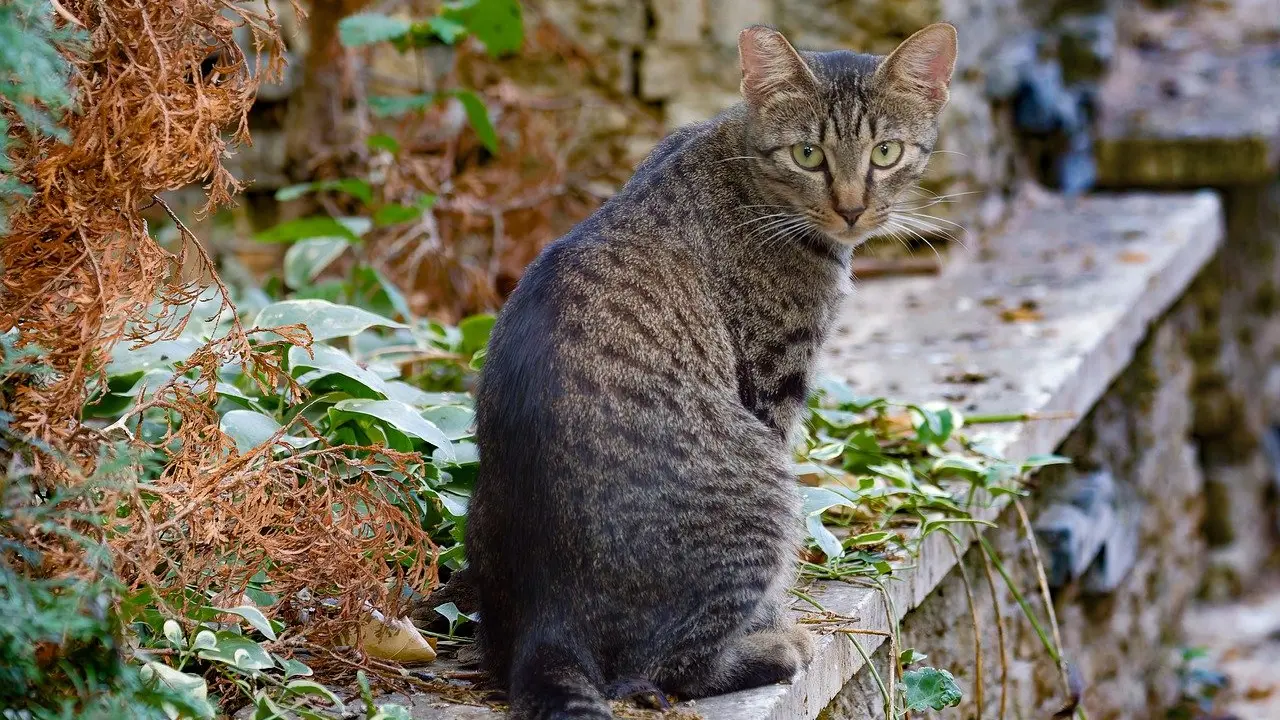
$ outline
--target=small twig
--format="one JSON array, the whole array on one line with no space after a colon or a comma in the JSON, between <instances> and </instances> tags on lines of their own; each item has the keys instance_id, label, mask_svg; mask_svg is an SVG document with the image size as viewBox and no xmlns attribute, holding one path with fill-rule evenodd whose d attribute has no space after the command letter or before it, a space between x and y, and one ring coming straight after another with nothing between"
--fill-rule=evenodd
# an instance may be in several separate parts
<instances>
[{"instance_id":1,"label":"small twig","mask_svg":"<svg viewBox=\"0 0 1280 720\"><path fill-rule=\"evenodd\" d=\"M987 580L994 613L1000 653L1001 673L1001 689L998 720L1004 720L1007 708L1008 672L1008 658L1003 615L1001 608L990 561L983 552L978 552L979 557L982 561L985 575ZM972 528L975 539L978 537L976 528Z\"/></svg>"},{"instance_id":2,"label":"small twig","mask_svg":"<svg viewBox=\"0 0 1280 720\"><path fill-rule=\"evenodd\" d=\"M1024 533L1028 540L1048 621L1058 653L1055 659L1059 670L1064 689L1069 699L1073 694L1072 683L1064 660L1061 653L1062 641L1043 563L1031 523L1021 500L1015 497L1013 503L1019 517ZM1082 707L1076 709L1082 720L1086 718L1084 710Z\"/></svg>"},{"instance_id":3,"label":"small twig","mask_svg":"<svg viewBox=\"0 0 1280 720\"><path fill-rule=\"evenodd\" d=\"M70 23L80 27L80 28L87 29L86 25L74 15L70 12L57 0L50 0L50 3L56 13L65 20Z\"/></svg>"},{"instance_id":4,"label":"small twig","mask_svg":"<svg viewBox=\"0 0 1280 720\"><path fill-rule=\"evenodd\" d=\"M966 415L964 419L966 425L1039 421L1048 420L1063 420L1074 419L1078 417L1076 413L1068 412L1028 412L1024 413L992 414Z\"/></svg>"},{"instance_id":5,"label":"small twig","mask_svg":"<svg viewBox=\"0 0 1280 720\"><path fill-rule=\"evenodd\" d=\"M971 623L974 635L975 671L974 690L975 696L976 720L982 720L984 701L983 695L984 691L983 658L980 627L972 585L960 551L960 540L947 528L946 533L951 541L951 549L956 561L956 566L960 573L971 617Z\"/></svg>"}]
</instances>

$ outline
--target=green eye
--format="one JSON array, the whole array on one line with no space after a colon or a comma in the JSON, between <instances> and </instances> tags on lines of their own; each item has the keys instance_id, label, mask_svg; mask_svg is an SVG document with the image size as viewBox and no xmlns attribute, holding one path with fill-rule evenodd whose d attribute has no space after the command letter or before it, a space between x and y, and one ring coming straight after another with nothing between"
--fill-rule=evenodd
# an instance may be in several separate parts
<instances>
[{"instance_id":1,"label":"green eye","mask_svg":"<svg viewBox=\"0 0 1280 720\"><path fill-rule=\"evenodd\" d=\"M810 143L798 143L792 146L791 151L793 159L800 167L810 170L815 170L823 165L825 157L823 151L818 145Z\"/></svg>"},{"instance_id":2,"label":"green eye","mask_svg":"<svg viewBox=\"0 0 1280 720\"><path fill-rule=\"evenodd\" d=\"M872 163L877 167L886 168L893 166L902 155L903 148L901 143L897 141L887 141L879 144L873 149L871 159Z\"/></svg>"}]
</instances>

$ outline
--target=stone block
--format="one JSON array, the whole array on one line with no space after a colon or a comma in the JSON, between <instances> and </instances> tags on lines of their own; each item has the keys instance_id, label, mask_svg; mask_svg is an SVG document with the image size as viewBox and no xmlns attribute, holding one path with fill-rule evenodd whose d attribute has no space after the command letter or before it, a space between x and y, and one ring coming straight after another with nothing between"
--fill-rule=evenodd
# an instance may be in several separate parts
<instances>
[{"instance_id":1,"label":"stone block","mask_svg":"<svg viewBox=\"0 0 1280 720\"><path fill-rule=\"evenodd\" d=\"M704 0L652 0L651 7L655 22L654 37L659 43L675 45L696 45L702 42L704 29L707 23Z\"/></svg>"},{"instance_id":2,"label":"stone block","mask_svg":"<svg viewBox=\"0 0 1280 720\"><path fill-rule=\"evenodd\" d=\"M769 0L706 0L708 21L710 29L710 36L714 43L724 47L736 47L741 30L753 24L774 24L775 20L773 3Z\"/></svg>"},{"instance_id":3,"label":"stone block","mask_svg":"<svg viewBox=\"0 0 1280 720\"><path fill-rule=\"evenodd\" d=\"M1249 48L1228 54L1216 54L1202 49L1180 52L1166 50L1142 52L1130 49L1119 52L1101 92L1100 135L1096 150L1100 184L1107 186L1186 187L1238 185L1267 182L1280 167L1280 81L1280 44Z\"/></svg>"}]
</instances>

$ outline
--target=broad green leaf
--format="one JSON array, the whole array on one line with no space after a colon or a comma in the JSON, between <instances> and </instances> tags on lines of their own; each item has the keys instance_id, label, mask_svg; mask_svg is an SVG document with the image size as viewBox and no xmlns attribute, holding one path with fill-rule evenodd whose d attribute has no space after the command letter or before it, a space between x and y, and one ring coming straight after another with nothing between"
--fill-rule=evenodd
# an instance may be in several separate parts
<instances>
[{"instance_id":1,"label":"broad green leaf","mask_svg":"<svg viewBox=\"0 0 1280 720\"><path fill-rule=\"evenodd\" d=\"M928 655L920 652L913 648L909 648L901 653L899 659L901 665L906 666L921 662L928 658Z\"/></svg>"},{"instance_id":2,"label":"broad green leaf","mask_svg":"<svg viewBox=\"0 0 1280 720\"><path fill-rule=\"evenodd\" d=\"M373 327L406 328L405 324L394 321L359 308L316 299L281 301L268 306L260 312L254 322L256 326L266 328L300 323L306 325L316 342L335 338L352 336Z\"/></svg>"},{"instance_id":3,"label":"broad green leaf","mask_svg":"<svg viewBox=\"0 0 1280 720\"><path fill-rule=\"evenodd\" d=\"M434 608L434 611L442 616L452 625L453 625L464 619L472 621L476 621L478 617L474 614L468 614L462 613L455 603L450 602L441 605Z\"/></svg>"},{"instance_id":4,"label":"broad green leaf","mask_svg":"<svg viewBox=\"0 0 1280 720\"><path fill-rule=\"evenodd\" d=\"M426 25L430 32L436 36L445 43L451 45L467 33L467 28L457 21L441 16L437 16L427 20Z\"/></svg>"},{"instance_id":5,"label":"broad green leaf","mask_svg":"<svg viewBox=\"0 0 1280 720\"><path fill-rule=\"evenodd\" d=\"M192 650L217 649L217 638L213 631L202 629L197 634L192 644Z\"/></svg>"},{"instance_id":6,"label":"broad green leaf","mask_svg":"<svg viewBox=\"0 0 1280 720\"><path fill-rule=\"evenodd\" d=\"M860 547L881 544L897 537L894 533L886 531L877 531L857 535L847 538L844 544L848 547Z\"/></svg>"},{"instance_id":7,"label":"broad green leaf","mask_svg":"<svg viewBox=\"0 0 1280 720\"><path fill-rule=\"evenodd\" d=\"M861 421L862 417L855 413L842 410L819 408L815 408L812 412L814 416L818 417L825 423L835 430L843 430Z\"/></svg>"},{"instance_id":8,"label":"broad green leaf","mask_svg":"<svg viewBox=\"0 0 1280 720\"><path fill-rule=\"evenodd\" d=\"M286 680L295 677L305 677L313 675L313 671L310 667L303 663L294 659L282 657L278 655L273 655L278 665L284 670Z\"/></svg>"},{"instance_id":9,"label":"broad green leaf","mask_svg":"<svg viewBox=\"0 0 1280 720\"><path fill-rule=\"evenodd\" d=\"M448 405L428 408L421 412L422 416L438 427L450 441L463 439L472 435L471 427L474 420L474 411L469 408L455 405Z\"/></svg>"},{"instance_id":10,"label":"broad green leaf","mask_svg":"<svg viewBox=\"0 0 1280 720\"><path fill-rule=\"evenodd\" d=\"M377 226L386 226L421 219L424 209L414 206L395 204L389 204L380 207L374 212L373 220Z\"/></svg>"},{"instance_id":11,"label":"broad green leaf","mask_svg":"<svg viewBox=\"0 0 1280 720\"><path fill-rule=\"evenodd\" d=\"M960 474L972 477L981 477L985 472L985 468L970 458L959 455L947 455L935 461L932 467L932 473L951 473Z\"/></svg>"},{"instance_id":12,"label":"broad green leaf","mask_svg":"<svg viewBox=\"0 0 1280 720\"><path fill-rule=\"evenodd\" d=\"M368 720L413 720L412 716L407 709L397 704L386 703L378 706L377 711Z\"/></svg>"},{"instance_id":13,"label":"broad green leaf","mask_svg":"<svg viewBox=\"0 0 1280 720\"><path fill-rule=\"evenodd\" d=\"M808 516L818 515L833 507L841 506L853 508L857 508L857 502L829 488L802 486L800 490L804 502L803 509L804 514Z\"/></svg>"},{"instance_id":14,"label":"broad green leaf","mask_svg":"<svg viewBox=\"0 0 1280 720\"><path fill-rule=\"evenodd\" d=\"M370 136L366 139L366 144L369 149L374 150L384 150L393 154L398 153L401 148L400 143L393 137L384 133L377 133Z\"/></svg>"},{"instance_id":15,"label":"broad green leaf","mask_svg":"<svg viewBox=\"0 0 1280 720\"><path fill-rule=\"evenodd\" d=\"M379 118L398 117L411 112L425 110L434 100L435 95L429 93L405 96L369 96L367 102L370 110L374 116Z\"/></svg>"},{"instance_id":16,"label":"broad green leaf","mask_svg":"<svg viewBox=\"0 0 1280 720\"><path fill-rule=\"evenodd\" d=\"M432 395L408 383L398 380L385 381L385 395L387 399L396 400L412 406L423 408L435 404Z\"/></svg>"},{"instance_id":17,"label":"broad green leaf","mask_svg":"<svg viewBox=\"0 0 1280 720\"><path fill-rule=\"evenodd\" d=\"M402 433L424 441L434 446L451 461L455 456L453 446L450 440L437 426L425 419L412 407L404 403L392 400L378 400L350 399L339 402L330 409L330 414L350 414L361 415L381 420ZM335 421L335 426L341 422Z\"/></svg>"},{"instance_id":18,"label":"broad green leaf","mask_svg":"<svg viewBox=\"0 0 1280 720\"><path fill-rule=\"evenodd\" d=\"M1048 466L1069 464L1073 463L1071 459L1063 456L1048 454L1042 455L1033 455L1025 459L1021 464L1021 470L1024 472Z\"/></svg>"},{"instance_id":19,"label":"broad green leaf","mask_svg":"<svg viewBox=\"0 0 1280 720\"><path fill-rule=\"evenodd\" d=\"M454 444L454 453L452 457L448 457L434 451L432 459L437 465L452 465L461 466L471 464L476 464L479 462L478 453L478 449L474 442L463 440Z\"/></svg>"},{"instance_id":20,"label":"broad green leaf","mask_svg":"<svg viewBox=\"0 0 1280 720\"><path fill-rule=\"evenodd\" d=\"M119 343L113 348L112 356L105 369L109 377L125 376L157 369L173 369L175 365L188 359L202 344L199 340L192 338L180 338L173 340L159 341L136 349L128 343Z\"/></svg>"},{"instance_id":21,"label":"broad green leaf","mask_svg":"<svg viewBox=\"0 0 1280 720\"><path fill-rule=\"evenodd\" d=\"M402 36L408 32L411 26L409 21L376 13L360 13L343 18L339 23L339 37L341 44L347 47L357 47L391 40Z\"/></svg>"},{"instance_id":22,"label":"broad green leaf","mask_svg":"<svg viewBox=\"0 0 1280 720\"><path fill-rule=\"evenodd\" d=\"M337 190L357 198L367 204L372 202L373 194L371 186L363 180L355 178L343 178L334 180L323 180L286 186L277 190L274 196L277 201L283 202L293 200L312 192Z\"/></svg>"},{"instance_id":23,"label":"broad green leaf","mask_svg":"<svg viewBox=\"0 0 1280 720\"><path fill-rule=\"evenodd\" d=\"M255 712L253 716L253 720L288 720L289 715L262 691L258 691L254 698Z\"/></svg>"},{"instance_id":24,"label":"broad green leaf","mask_svg":"<svg viewBox=\"0 0 1280 720\"><path fill-rule=\"evenodd\" d=\"M162 686L183 698L191 708L199 712L198 717L211 719L215 717L216 711L208 701L208 693L206 681L201 676L179 671L160 662L151 661L144 664L139 673L143 683L154 683L158 686Z\"/></svg>"},{"instance_id":25,"label":"broad green leaf","mask_svg":"<svg viewBox=\"0 0 1280 720\"><path fill-rule=\"evenodd\" d=\"M307 383L313 382L318 377L337 374L351 379L383 397L387 397L389 392L383 379L376 373L359 365L344 351L323 343L317 343L312 346L310 356L305 348L291 347L288 354L288 364L301 383L302 377L293 371L309 369L320 371L317 373L307 373Z\"/></svg>"},{"instance_id":26,"label":"broad green leaf","mask_svg":"<svg viewBox=\"0 0 1280 720\"><path fill-rule=\"evenodd\" d=\"M488 114L488 110L479 96L470 91L459 90L452 93L462 104L469 122L482 144L492 153L497 153L499 149L499 143L497 135Z\"/></svg>"},{"instance_id":27,"label":"broad green leaf","mask_svg":"<svg viewBox=\"0 0 1280 720\"><path fill-rule=\"evenodd\" d=\"M820 445L812 449L808 453L808 458L815 461L822 462L826 462L834 459L838 457L843 453L845 446L843 442L833 442Z\"/></svg>"},{"instance_id":28,"label":"broad green leaf","mask_svg":"<svg viewBox=\"0 0 1280 720\"><path fill-rule=\"evenodd\" d=\"M218 611L236 615L242 618L271 641L275 641L277 638L276 634L270 623L263 613L258 608L247 605L243 605L230 608L218 608Z\"/></svg>"},{"instance_id":29,"label":"broad green leaf","mask_svg":"<svg viewBox=\"0 0 1280 720\"><path fill-rule=\"evenodd\" d=\"M291 245L286 252L283 262L284 278L287 285L292 288L300 288L312 281L350 246L350 241L341 237L315 237L301 240Z\"/></svg>"},{"instance_id":30,"label":"broad green leaf","mask_svg":"<svg viewBox=\"0 0 1280 720\"><path fill-rule=\"evenodd\" d=\"M482 348L474 353L469 363L469 368L474 371L481 371L483 368L485 360L487 356L487 348Z\"/></svg>"},{"instance_id":31,"label":"broad green leaf","mask_svg":"<svg viewBox=\"0 0 1280 720\"><path fill-rule=\"evenodd\" d=\"M326 237L340 237L352 242L359 242L359 234L350 228L349 224L328 216L310 216L283 222L256 234L255 240L266 243L278 243L291 242L307 238Z\"/></svg>"},{"instance_id":32,"label":"broad green leaf","mask_svg":"<svg viewBox=\"0 0 1280 720\"><path fill-rule=\"evenodd\" d=\"M226 631L217 631L216 635L217 647L212 649L201 649L197 653L200 658L214 662L218 662L247 671L265 670L274 667L270 654L256 642L237 634Z\"/></svg>"},{"instance_id":33,"label":"broad green leaf","mask_svg":"<svg viewBox=\"0 0 1280 720\"><path fill-rule=\"evenodd\" d=\"M281 425L272 418L261 413L249 410L231 410L223 415L220 422L220 429L235 441L237 449L243 454L269 440L281 429ZM317 438L304 438L285 434L278 440L294 448L304 447L317 442Z\"/></svg>"},{"instance_id":34,"label":"broad green leaf","mask_svg":"<svg viewBox=\"0 0 1280 720\"><path fill-rule=\"evenodd\" d=\"M929 667L925 667L903 673L901 685L905 696L906 710L920 712L931 709L937 711L959 705L963 696L953 677L948 671Z\"/></svg>"},{"instance_id":35,"label":"broad green leaf","mask_svg":"<svg viewBox=\"0 0 1280 720\"><path fill-rule=\"evenodd\" d=\"M336 708L342 708L343 704L339 697L328 688L316 681L297 679L286 683L284 690L285 694L306 695L317 696L323 698Z\"/></svg>"},{"instance_id":36,"label":"broad green leaf","mask_svg":"<svg viewBox=\"0 0 1280 720\"><path fill-rule=\"evenodd\" d=\"M823 525L820 513L806 516L806 526L810 535L828 559L838 559L844 554L844 549L838 538Z\"/></svg>"},{"instance_id":37,"label":"broad green leaf","mask_svg":"<svg viewBox=\"0 0 1280 720\"><path fill-rule=\"evenodd\" d=\"M454 0L446 3L441 17L463 26L483 44L490 55L496 56L518 51L523 44L523 23L519 0Z\"/></svg>"},{"instance_id":38,"label":"broad green leaf","mask_svg":"<svg viewBox=\"0 0 1280 720\"><path fill-rule=\"evenodd\" d=\"M883 463L868 467L868 470L891 480L900 487L910 487L915 484L915 477L911 470L903 463Z\"/></svg>"},{"instance_id":39,"label":"broad green leaf","mask_svg":"<svg viewBox=\"0 0 1280 720\"><path fill-rule=\"evenodd\" d=\"M186 641L181 626L175 621L171 619L166 619L163 624L163 634L170 644L177 648L186 648Z\"/></svg>"}]
</instances>

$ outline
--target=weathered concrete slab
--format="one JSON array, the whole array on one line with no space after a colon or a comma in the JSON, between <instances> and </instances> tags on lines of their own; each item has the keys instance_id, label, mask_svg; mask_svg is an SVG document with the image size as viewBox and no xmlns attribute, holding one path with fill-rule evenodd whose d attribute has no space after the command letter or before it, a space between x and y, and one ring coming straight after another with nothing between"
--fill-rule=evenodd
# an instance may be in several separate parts
<instances>
[{"instance_id":1,"label":"weathered concrete slab","mask_svg":"<svg viewBox=\"0 0 1280 720\"><path fill-rule=\"evenodd\" d=\"M1280 165L1280 45L1266 45L1220 54L1204 49L1185 51L1126 49L1119 52L1100 94L1099 140L1096 149L1100 185L1108 187L1213 187L1260 183L1274 177Z\"/></svg>"},{"instance_id":2,"label":"weathered concrete slab","mask_svg":"<svg viewBox=\"0 0 1280 720\"><path fill-rule=\"evenodd\" d=\"M990 426L986 433L1011 459L1054 450L1131 360L1151 323L1170 307L1214 253L1222 238L1221 208L1215 194L1091 197L1070 208L1057 203L1022 213L980 258L959 257L938 277L885 279L860 283L844 309L823 362L824 371L846 378L861 392L920 402L945 398L968 412L1064 414L1060 419ZM687 708L707 720L791 720L815 718L865 663L847 635L819 636L814 662L791 683L687 703ZM957 556L939 534L926 543L915 567L902 572L887 584L892 613L878 590L834 582L816 583L809 592L829 610L858 620L856 639L869 655L898 620L920 604L955 566ZM453 720L480 720L491 716L487 710L449 705L437 697L414 697L414 716ZM1000 505L977 513L989 519L999 514Z\"/></svg>"},{"instance_id":3,"label":"weathered concrete slab","mask_svg":"<svg viewBox=\"0 0 1280 720\"><path fill-rule=\"evenodd\" d=\"M1060 205L1031 211L1014 220L982 260L965 258L949 266L940 278L913 278L860 283L845 309L824 361L826 371L846 378L861 392L920 402L946 397L971 412L1067 414L1069 418L995 426L987 434L1010 458L1052 452L1128 364L1151 323L1171 306L1217 249L1222 237L1221 207L1215 195L1200 192L1194 195L1097 197L1083 200L1073 210ZM706 720L791 720L816 717L864 662L847 636L820 637L814 662L789 685L769 687L689 704ZM918 606L956 564L956 556L940 534L927 541L915 566L887 585L897 619ZM892 624L879 591L840 583L819 583L810 593L832 612L859 618L858 629L886 632ZM869 654L884 638L871 634L854 636ZM999 505L978 514L991 520L998 514Z\"/></svg>"}]
</instances>

